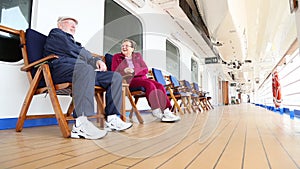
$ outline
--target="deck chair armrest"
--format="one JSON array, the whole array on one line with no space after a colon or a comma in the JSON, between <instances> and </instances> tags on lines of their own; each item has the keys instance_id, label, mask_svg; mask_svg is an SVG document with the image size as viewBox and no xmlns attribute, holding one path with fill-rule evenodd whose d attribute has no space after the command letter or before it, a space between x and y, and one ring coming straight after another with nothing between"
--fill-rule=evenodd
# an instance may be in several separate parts
<instances>
[{"instance_id":1,"label":"deck chair armrest","mask_svg":"<svg viewBox=\"0 0 300 169\"><path fill-rule=\"evenodd\" d=\"M163 86L167 88L168 86L171 90L172 89L174 88L172 84L167 84Z\"/></svg>"},{"instance_id":2,"label":"deck chair armrest","mask_svg":"<svg viewBox=\"0 0 300 169\"><path fill-rule=\"evenodd\" d=\"M185 87L181 86L176 86L178 87L174 87L174 90L180 92L187 92Z\"/></svg>"},{"instance_id":3,"label":"deck chair armrest","mask_svg":"<svg viewBox=\"0 0 300 169\"><path fill-rule=\"evenodd\" d=\"M105 56L94 53L91 53L92 56L98 58L100 58L104 63L105 61Z\"/></svg>"},{"instance_id":4,"label":"deck chair armrest","mask_svg":"<svg viewBox=\"0 0 300 169\"><path fill-rule=\"evenodd\" d=\"M90 54L94 57L98 57L101 58L102 56L98 54L94 53L92 53Z\"/></svg>"},{"instance_id":5,"label":"deck chair armrest","mask_svg":"<svg viewBox=\"0 0 300 169\"><path fill-rule=\"evenodd\" d=\"M123 81L122 79L123 82L123 86L124 88L124 84L128 85L129 88L129 85L127 81L129 78L133 77L133 75L131 74L126 74L122 76Z\"/></svg>"},{"instance_id":6,"label":"deck chair armrest","mask_svg":"<svg viewBox=\"0 0 300 169\"><path fill-rule=\"evenodd\" d=\"M54 54L50 55L34 62L26 66L21 67L21 71L28 71L37 66L40 64L44 63L45 62L53 59L57 59L59 57L56 55L52 55Z\"/></svg>"},{"instance_id":7,"label":"deck chair armrest","mask_svg":"<svg viewBox=\"0 0 300 169\"><path fill-rule=\"evenodd\" d=\"M133 74L126 74L122 76L124 80L125 78L127 81L128 78L132 78L133 76Z\"/></svg>"},{"instance_id":8,"label":"deck chair armrest","mask_svg":"<svg viewBox=\"0 0 300 169\"><path fill-rule=\"evenodd\" d=\"M188 88L184 86L179 86L175 87L181 90L187 90Z\"/></svg>"}]
</instances>

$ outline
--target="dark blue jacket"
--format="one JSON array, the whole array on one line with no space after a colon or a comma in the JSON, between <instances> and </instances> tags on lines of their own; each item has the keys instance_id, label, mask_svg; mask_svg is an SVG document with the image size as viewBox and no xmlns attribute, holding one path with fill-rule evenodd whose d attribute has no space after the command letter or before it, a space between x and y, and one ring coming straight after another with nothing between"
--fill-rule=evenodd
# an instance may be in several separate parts
<instances>
[{"instance_id":1,"label":"dark blue jacket","mask_svg":"<svg viewBox=\"0 0 300 169\"><path fill-rule=\"evenodd\" d=\"M92 56L90 52L83 47L82 47L80 43L76 42L71 34L65 32L60 29L56 28L55 28L50 31L50 32L47 38L44 48L44 56L47 56L51 54L55 54L55 55L59 56L59 60L62 59L65 61L67 61L71 64L75 64L77 59L80 59L85 62L96 68L96 64L97 60L100 60L100 58L96 58Z\"/></svg>"}]
</instances>

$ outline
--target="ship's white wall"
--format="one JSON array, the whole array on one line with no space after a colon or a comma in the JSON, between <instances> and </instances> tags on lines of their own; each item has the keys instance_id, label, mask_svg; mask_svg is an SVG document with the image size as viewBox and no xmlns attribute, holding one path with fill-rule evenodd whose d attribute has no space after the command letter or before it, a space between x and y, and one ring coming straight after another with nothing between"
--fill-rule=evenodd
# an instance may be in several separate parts
<instances>
[{"instance_id":1,"label":"ship's white wall","mask_svg":"<svg viewBox=\"0 0 300 169\"><path fill-rule=\"evenodd\" d=\"M295 13L295 18L296 22L297 32L298 42L300 39L300 9L298 9ZM299 45L299 49L300 47L300 43L298 43Z\"/></svg>"},{"instance_id":2,"label":"ship's white wall","mask_svg":"<svg viewBox=\"0 0 300 169\"><path fill-rule=\"evenodd\" d=\"M79 22L75 39L88 49L99 54L103 54L103 39L104 7L104 0L63 0L33 0L33 6L31 27L47 35L52 28L56 27L56 21L59 16L69 16L77 18ZM189 45L185 42L177 39L170 35L177 32L180 28L173 22L171 17L165 14L159 9L147 3L143 8L139 8L129 1L123 0L114 0L116 2L135 15L141 20L144 31L144 48L143 55L149 67L155 67L166 70L166 39L170 40L173 44L179 48L181 57L180 78L191 81L191 57L195 55L199 57L199 54L195 53L196 49L191 49ZM3 79L0 84L1 99L0 104L1 109L0 114L0 118L18 117L22 104L29 86L26 75L20 71L20 65L9 65L0 63L0 77ZM209 68L204 67L202 87L206 91L214 93L213 98L217 98L217 85L218 71L213 71ZM48 96L42 95L37 98L34 98L31 106L28 112L43 114L53 112L50 100ZM66 110L70 101L70 97L59 97L64 111ZM146 107L145 103L139 108Z\"/></svg>"},{"instance_id":3,"label":"ship's white wall","mask_svg":"<svg viewBox=\"0 0 300 169\"><path fill-rule=\"evenodd\" d=\"M76 18L79 22L77 28L77 32L74 37L76 41L80 42L93 52L102 53L103 41L102 42L103 37L104 9L104 2L106 1L92 0L87 1L81 0L34 0L34 2L31 25L32 23L32 28L37 30L46 35L48 34L51 29L57 27L57 20L59 16L68 16Z\"/></svg>"},{"instance_id":4,"label":"ship's white wall","mask_svg":"<svg viewBox=\"0 0 300 169\"><path fill-rule=\"evenodd\" d=\"M21 66L18 64L6 64L1 62L0 65L0 76L2 80L1 79L0 86L0 94L1 92L0 103L1 110L0 113L0 118L7 118L14 117L19 113L20 107L22 104L22 100L25 95L25 89L29 86L26 78L27 78L25 73L21 73L20 68Z\"/></svg>"},{"instance_id":5,"label":"ship's white wall","mask_svg":"<svg viewBox=\"0 0 300 169\"><path fill-rule=\"evenodd\" d=\"M52 28L56 27L56 21L59 16L71 16L78 19L79 23L76 36L75 35L76 40L80 42L93 52L102 53L103 41L102 41L103 33L102 29L104 20L103 16L104 8L104 1L92 0L87 3L83 0L66 0L62 1L58 0L34 0L33 5L32 20L31 22L32 28L37 30L46 35L47 35ZM18 116L29 86L26 74L20 71L21 63L9 64L0 62L0 75L1 79L0 88L1 97L0 98L0 105L1 109L0 114L0 118L13 118ZM49 96L45 97L45 95L41 95L33 98L31 105L29 109L30 114L45 114L53 112ZM63 110L66 111L70 101L70 97L59 97Z\"/></svg>"}]
</instances>

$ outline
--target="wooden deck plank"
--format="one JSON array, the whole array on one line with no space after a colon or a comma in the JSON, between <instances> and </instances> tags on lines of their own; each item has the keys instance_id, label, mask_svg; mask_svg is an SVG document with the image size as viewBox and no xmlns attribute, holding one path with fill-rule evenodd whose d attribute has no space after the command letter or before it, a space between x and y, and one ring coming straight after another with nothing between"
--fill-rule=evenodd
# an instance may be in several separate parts
<instances>
[{"instance_id":1,"label":"wooden deck plank","mask_svg":"<svg viewBox=\"0 0 300 169\"><path fill-rule=\"evenodd\" d=\"M130 168L142 168L149 167L154 168L158 167L162 165L167 161L174 156L179 153L191 144L192 144L199 139L200 132L200 128L202 125L204 120L205 119L200 117L202 116L196 116L198 117L193 125L193 127L185 138L179 143L174 147L168 151L161 154L160 154L146 158L137 163L133 166Z\"/></svg>"},{"instance_id":2,"label":"wooden deck plank","mask_svg":"<svg viewBox=\"0 0 300 169\"><path fill-rule=\"evenodd\" d=\"M14 169L35 168L40 168L46 165L57 162L64 160L69 160L70 163L72 161L72 157L60 154L57 155L54 155L49 157L38 160L33 161L26 163L25 164L14 167L12 168Z\"/></svg>"},{"instance_id":3,"label":"wooden deck plank","mask_svg":"<svg viewBox=\"0 0 300 169\"><path fill-rule=\"evenodd\" d=\"M215 138L214 140L205 147L204 146L201 150L200 148L199 151L196 155L191 161L188 165L187 168L213 168L217 164L218 160L233 132L237 125L237 122L233 121L230 121L228 125L221 129L221 130Z\"/></svg>"},{"instance_id":4,"label":"wooden deck plank","mask_svg":"<svg viewBox=\"0 0 300 169\"><path fill-rule=\"evenodd\" d=\"M290 158L288 154L284 148L280 143L273 133L274 128L272 119L268 121L264 121L264 123L260 123L260 127L258 129L259 132L263 142L265 149L271 168L276 169L285 168L294 169L298 168L294 161ZM274 114L270 114L270 117L276 115Z\"/></svg>"},{"instance_id":5,"label":"wooden deck plank","mask_svg":"<svg viewBox=\"0 0 300 169\"><path fill-rule=\"evenodd\" d=\"M270 130L274 136L277 140L279 142L289 155L292 160L296 163L298 168L300 168L299 163L300 165L300 158L299 154L300 150L300 143L299 145L300 139L300 119L298 119L290 120L289 117L284 116L280 116L279 118L276 117L272 118L273 122L268 124L268 128L271 124L271 127L273 127L273 130Z\"/></svg>"},{"instance_id":6,"label":"wooden deck plank","mask_svg":"<svg viewBox=\"0 0 300 169\"><path fill-rule=\"evenodd\" d=\"M223 154L220 157L220 159L215 168L218 169L230 168L231 169L238 169L242 168L243 162L244 153L245 141L245 134L246 126L245 122L241 120L238 124L228 143L228 144L224 150ZM233 164L232 161L235 161Z\"/></svg>"},{"instance_id":7,"label":"wooden deck plank","mask_svg":"<svg viewBox=\"0 0 300 169\"><path fill-rule=\"evenodd\" d=\"M142 168L221 168L241 168L245 169L260 168L300 168L300 143L300 119L291 120L288 116L273 112L266 109L249 104L238 104L240 105L219 106L212 110L199 114L194 113L182 115L182 120L177 123L162 123L156 120L145 124L136 124L130 129L123 132L110 132L105 138L98 140L70 139L63 138L60 133L58 126L54 126L26 128L20 134L12 130L0 130L0 137L5 139L0 139L0 168L121 168L133 168L137 169ZM215 126L211 133L207 129Z\"/></svg>"},{"instance_id":8,"label":"wooden deck plank","mask_svg":"<svg viewBox=\"0 0 300 169\"><path fill-rule=\"evenodd\" d=\"M203 120L197 127L193 128L193 129L186 139L185 139L179 144L171 150L159 156L156 156L152 158L146 159L142 162L134 166L133 168L142 168L148 166L150 166L154 168L158 167L161 168L184 168L192 159L195 155L199 153L199 151L209 143L209 141L203 144L199 143L199 139L201 132L201 127L203 127Z\"/></svg>"},{"instance_id":9,"label":"wooden deck plank","mask_svg":"<svg viewBox=\"0 0 300 169\"><path fill-rule=\"evenodd\" d=\"M113 154L105 154L105 155L92 159L89 160L85 162L78 165L72 167L73 169L92 168L98 168L103 167L109 165L114 161L120 158L121 157Z\"/></svg>"},{"instance_id":10,"label":"wooden deck plank","mask_svg":"<svg viewBox=\"0 0 300 169\"><path fill-rule=\"evenodd\" d=\"M262 143L261 142L258 131L256 125L256 123L254 119L251 120L253 121L248 121L247 124L246 143L245 148L244 163L243 165L244 169L263 168L267 169L268 167L269 169L267 158L266 158Z\"/></svg>"},{"instance_id":11,"label":"wooden deck plank","mask_svg":"<svg viewBox=\"0 0 300 169\"><path fill-rule=\"evenodd\" d=\"M99 148L99 149L79 155L73 157L69 160L62 160L58 162L53 163L46 166L42 167L43 169L64 168L76 167L82 165L80 164L85 164L90 162L91 161L102 157L103 156L107 155L108 153L102 149ZM93 168L95 168L94 166Z\"/></svg>"},{"instance_id":12,"label":"wooden deck plank","mask_svg":"<svg viewBox=\"0 0 300 169\"><path fill-rule=\"evenodd\" d=\"M51 147L48 147L41 150L42 149L35 149L31 151L29 151L22 153L18 158L18 154L14 155L12 159L11 157L10 160L1 162L1 165L8 167L18 166L24 164L34 161L38 160L52 156L58 155L59 154L63 154L64 152L68 152L73 150L76 146L63 145L60 145L60 147L55 146ZM78 144L77 147L79 147L80 144Z\"/></svg>"}]
</instances>

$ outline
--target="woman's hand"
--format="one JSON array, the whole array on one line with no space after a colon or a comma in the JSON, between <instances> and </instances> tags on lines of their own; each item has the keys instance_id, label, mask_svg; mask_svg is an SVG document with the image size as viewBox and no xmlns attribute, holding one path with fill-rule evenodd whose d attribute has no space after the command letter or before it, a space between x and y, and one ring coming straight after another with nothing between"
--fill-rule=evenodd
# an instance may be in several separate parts
<instances>
[{"instance_id":1,"label":"woman's hand","mask_svg":"<svg viewBox=\"0 0 300 169\"><path fill-rule=\"evenodd\" d=\"M132 68L127 67L127 68L124 69L124 72L127 74L133 74L134 73L134 69Z\"/></svg>"}]
</instances>

